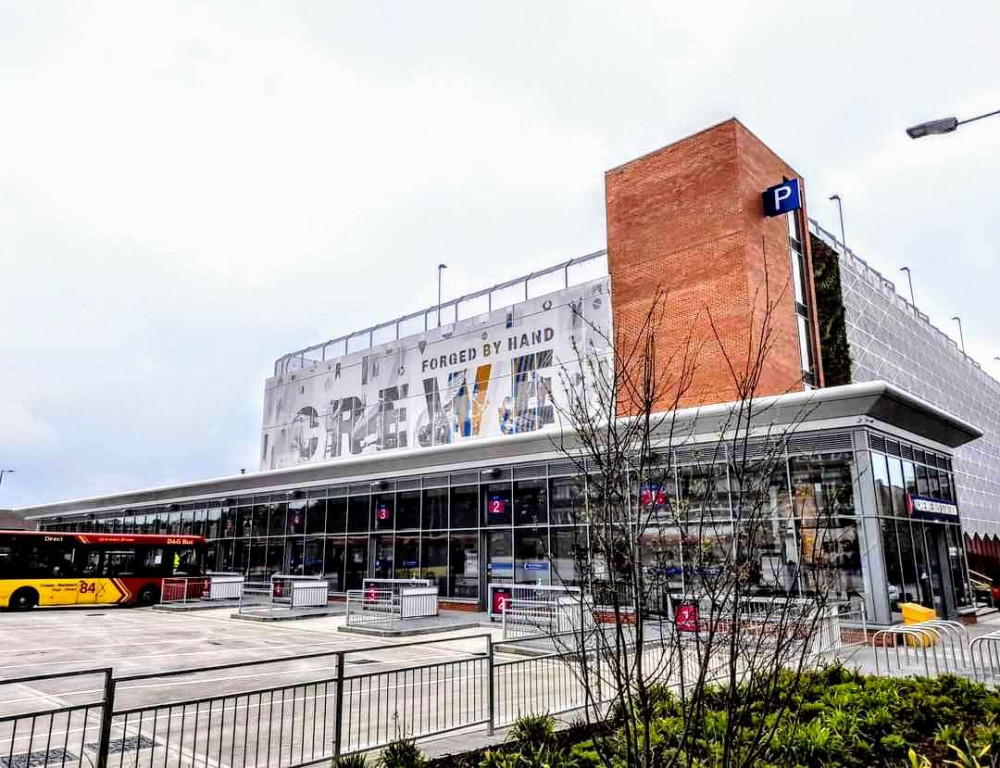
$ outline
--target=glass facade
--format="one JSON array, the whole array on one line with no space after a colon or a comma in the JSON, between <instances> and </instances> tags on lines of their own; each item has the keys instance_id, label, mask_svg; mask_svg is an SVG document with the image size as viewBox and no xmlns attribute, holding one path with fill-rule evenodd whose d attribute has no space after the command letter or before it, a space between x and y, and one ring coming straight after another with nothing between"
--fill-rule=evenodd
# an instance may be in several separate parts
<instances>
[{"instance_id":1,"label":"glass facade","mask_svg":"<svg viewBox=\"0 0 1000 768\"><path fill-rule=\"evenodd\" d=\"M333 592L360 588L365 577L430 579L443 597L461 600L482 600L488 581L577 585L580 554L589 551L591 534L585 523L588 499L596 499L596 483L576 474L573 465L565 461L423 476L272 494L255 494L122 512L115 515L44 523L42 527L144 533L189 533L208 537L208 569L241 573L258 580L277 572L325 575ZM827 587L838 600L864 593L857 521L858 492L852 479L853 452L841 450L803 454L789 452L776 466L761 516L764 541L747 570L749 582L759 593L795 595ZM647 562L666 573L670 589L680 592L695 589L702 572L694 563L707 552L723 553L733 544L736 479L724 463L705 466L678 459L670 477L654 490L635 488L640 502L654 510L675 501L688 518L709 521L702 540L678 529L658 525L641 540ZM894 499L891 478L879 488L891 505ZM949 485L935 473L937 488Z\"/></svg>"},{"instance_id":2,"label":"glass facade","mask_svg":"<svg viewBox=\"0 0 1000 768\"><path fill-rule=\"evenodd\" d=\"M587 526L588 504L600 503L600 476L581 477L571 461L509 465L274 493L249 494L107 513L42 520L41 528L67 530L204 535L208 540L207 570L241 573L258 580L277 572L324 575L334 593L361 588L364 577L430 579L445 599L483 601L487 582L581 585L579 564L596 536ZM865 599L870 615L898 617L900 602L920 602L946 617L973 603L956 501L951 457L868 429L795 436L773 467L754 518L761 521L752 559L745 564L747 585L759 595L795 595L823 592L838 600ZM657 485L630 490L654 521L640 539L645 563L663 576L669 591L689 594L740 536L739 473L724 462L695 463L693 451L676 450L669 473ZM913 498L938 501L955 512L949 519L929 519L913 513ZM591 572L599 574L607 565L597 560Z\"/></svg>"},{"instance_id":3,"label":"glass facade","mask_svg":"<svg viewBox=\"0 0 1000 768\"><path fill-rule=\"evenodd\" d=\"M954 521L921 519L914 517L912 499L918 497L955 505L953 464L950 457L908 443L874 435L870 440L873 482L890 610L894 619L901 618L900 603L913 602L935 610L939 616L947 616L949 606L960 610L974 605L964 550L961 526L956 515Z\"/></svg>"}]
</instances>

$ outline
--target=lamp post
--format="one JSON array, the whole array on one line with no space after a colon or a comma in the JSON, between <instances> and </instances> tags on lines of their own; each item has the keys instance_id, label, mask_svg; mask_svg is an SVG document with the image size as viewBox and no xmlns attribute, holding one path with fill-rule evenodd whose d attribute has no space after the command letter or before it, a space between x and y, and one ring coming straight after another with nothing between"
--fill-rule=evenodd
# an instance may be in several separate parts
<instances>
[{"instance_id":1,"label":"lamp post","mask_svg":"<svg viewBox=\"0 0 1000 768\"><path fill-rule=\"evenodd\" d=\"M447 268L446 264L440 263L437 268L438 284L437 317L437 326L440 327L441 323L442 284L442 272Z\"/></svg>"},{"instance_id":2,"label":"lamp post","mask_svg":"<svg viewBox=\"0 0 1000 768\"><path fill-rule=\"evenodd\" d=\"M961 318L957 316L953 316L951 319L957 322L959 331L961 348L964 354L965 352L964 337Z\"/></svg>"},{"instance_id":3,"label":"lamp post","mask_svg":"<svg viewBox=\"0 0 1000 768\"><path fill-rule=\"evenodd\" d=\"M842 205L842 201L839 194L833 194L828 199L832 201L836 201L838 208L839 219L841 232L841 240L845 255L847 252L843 213Z\"/></svg>"},{"instance_id":4,"label":"lamp post","mask_svg":"<svg viewBox=\"0 0 1000 768\"><path fill-rule=\"evenodd\" d=\"M959 121L955 116L929 121L912 126L906 129L906 133L913 139L917 139L930 135L936 135L954 132L958 126L980 120L991 116L1000 115L1000 110L987 113L971 118Z\"/></svg>"},{"instance_id":5,"label":"lamp post","mask_svg":"<svg viewBox=\"0 0 1000 768\"><path fill-rule=\"evenodd\" d=\"M914 293L910 268L907 266L903 266L900 271L905 272L907 276L908 280L909 289L911 300L911 304L916 310L915 302Z\"/></svg>"},{"instance_id":6,"label":"lamp post","mask_svg":"<svg viewBox=\"0 0 1000 768\"><path fill-rule=\"evenodd\" d=\"M16 470L9 468L0 468L0 484L1 486L4 474L14 473Z\"/></svg>"}]
</instances>

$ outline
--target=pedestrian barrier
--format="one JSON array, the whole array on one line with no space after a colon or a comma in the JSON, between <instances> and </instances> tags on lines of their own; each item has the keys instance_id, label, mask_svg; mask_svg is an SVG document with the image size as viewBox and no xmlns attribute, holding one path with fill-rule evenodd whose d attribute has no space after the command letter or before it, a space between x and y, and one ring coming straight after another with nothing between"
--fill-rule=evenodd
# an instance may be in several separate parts
<instances>
[{"instance_id":1,"label":"pedestrian barrier","mask_svg":"<svg viewBox=\"0 0 1000 768\"><path fill-rule=\"evenodd\" d=\"M328 602L329 582L319 575L283 574L277 573L271 575L266 581L256 580L245 580L239 587L239 603L237 611L240 615L248 610L257 611L264 609L297 608L326 606Z\"/></svg>"},{"instance_id":2,"label":"pedestrian barrier","mask_svg":"<svg viewBox=\"0 0 1000 768\"><path fill-rule=\"evenodd\" d=\"M211 573L198 577L164 577L160 599L160 604L188 603L207 600L234 600L240 598L244 584L244 577L238 574L226 573Z\"/></svg>"},{"instance_id":3,"label":"pedestrian barrier","mask_svg":"<svg viewBox=\"0 0 1000 768\"><path fill-rule=\"evenodd\" d=\"M398 595L403 589L413 587L434 587L434 584L428 579L398 579L364 578L362 582L362 589L367 590L372 589L389 591L392 595Z\"/></svg>"},{"instance_id":4,"label":"pedestrian barrier","mask_svg":"<svg viewBox=\"0 0 1000 768\"><path fill-rule=\"evenodd\" d=\"M47 674L0 681L5 713L0 719L0 764L7 768L45 768L58 765L62 768L90 768L99 751L93 747L100 744L105 712L106 695L112 679L112 668L103 668L76 672ZM40 703L52 701L48 696L31 697L25 693L65 682L77 693L61 699L82 699L56 708L50 708Z\"/></svg>"},{"instance_id":5,"label":"pedestrian barrier","mask_svg":"<svg viewBox=\"0 0 1000 768\"><path fill-rule=\"evenodd\" d=\"M977 674L972 646L966 628L958 622L937 619L918 623L898 625L877 630L871 640L874 653L877 673L904 673L922 670L924 675L956 674L973 676Z\"/></svg>"},{"instance_id":6,"label":"pedestrian barrier","mask_svg":"<svg viewBox=\"0 0 1000 768\"><path fill-rule=\"evenodd\" d=\"M349 590L346 594L346 625L353 625L394 621L400 619L400 606L390 589L376 589L372 587L365 590Z\"/></svg>"},{"instance_id":7,"label":"pedestrian barrier","mask_svg":"<svg viewBox=\"0 0 1000 768\"><path fill-rule=\"evenodd\" d=\"M557 601L547 600L538 601L511 597L505 600L501 608L502 635L504 640L520 637L563 633L578 629L582 620L586 626L593 626L593 610L586 609L581 611L580 597L577 593L574 597L564 596Z\"/></svg>"},{"instance_id":8,"label":"pedestrian barrier","mask_svg":"<svg viewBox=\"0 0 1000 768\"><path fill-rule=\"evenodd\" d=\"M348 590L347 595L347 625L353 625L372 623L383 623L438 615L438 590L436 586L414 584L409 581L378 589L373 583L360 590Z\"/></svg>"},{"instance_id":9,"label":"pedestrian barrier","mask_svg":"<svg viewBox=\"0 0 1000 768\"><path fill-rule=\"evenodd\" d=\"M548 602L557 603L566 596L573 595L577 601L581 593L580 589L576 587L540 585L514 584L503 582L491 582L488 586L488 615L491 620L501 620L505 603L511 599L536 603L543 603Z\"/></svg>"},{"instance_id":10,"label":"pedestrian barrier","mask_svg":"<svg viewBox=\"0 0 1000 768\"><path fill-rule=\"evenodd\" d=\"M403 588L400 593L400 618L404 619L434 616L438 615L438 588L434 586L413 586Z\"/></svg>"},{"instance_id":11,"label":"pedestrian barrier","mask_svg":"<svg viewBox=\"0 0 1000 768\"><path fill-rule=\"evenodd\" d=\"M160 604L166 604L187 603L200 600L209 592L209 579L205 577L171 577L163 579L160 597Z\"/></svg>"},{"instance_id":12,"label":"pedestrian barrier","mask_svg":"<svg viewBox=\"0 0 1000 768\"><path fill-rule=\"evenodd\" d=\"M641 650L629 627L595 624L584 632L572 632L537 656L514 655L514 644L539 643L535 637L494 645L489 634L314 653L174 671L114 677L110 669L0 681L0 685L41 687L47 702L55 692L45 688L47 681L69 678L69 692L58 692L62 708L26 707L25 711L0 717L0 757L7 755L6 768L184 768L245 768L295 768L329 761L335 756L379 748L398 738L423 738L457 730L506 726L522 715L557 714L592 706L595 713L605 712L621 690L623 669L635 666ZM648 680L672 686L683 696L688 686L723 680L732 673L726 641L708 645L697 633L679 633L667 619L647 628L640 658ZM899 653L926 654L960 636L952 626L892 627L908 637L937 639L937 645L896 646ZM82 696L75 676L93 675L93 695ZM399 606L390 590L381 590L384 603ZM1000 648L977 643L976 652L996 653ZM7 696L5 712L17 697Z\"/></svg>"},{"instance_id":13,"label":"pedestrian barrier","mask_svg":"<svg viewBox=\"0 0 1000 768\"><path fill-rule=\"evenodd\" d=\"M240 598L245 580L241 574L233 573L208 573L210 579L208 600L236 600Z\"/></svg>"}]
</instances>

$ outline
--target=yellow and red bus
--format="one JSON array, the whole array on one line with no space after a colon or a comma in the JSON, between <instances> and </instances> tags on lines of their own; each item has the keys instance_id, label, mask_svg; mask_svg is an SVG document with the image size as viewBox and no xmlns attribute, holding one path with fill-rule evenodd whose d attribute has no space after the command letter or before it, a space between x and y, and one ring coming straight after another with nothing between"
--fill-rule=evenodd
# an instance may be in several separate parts
<instances>
[{"instance_id":1,"label":"yellow and red bus","mask_svg":"<svg viewBox=\"0 0 1000 768\"><path fill-rule=\"evenodd\" d=\"M115 604L151 605L159 601L165 579L175 577L196 577L202 575L205 541L201 536L79 533L35 531L0 531L0 608L27 610L36 606Z\"/></svg>"}]
</instances>

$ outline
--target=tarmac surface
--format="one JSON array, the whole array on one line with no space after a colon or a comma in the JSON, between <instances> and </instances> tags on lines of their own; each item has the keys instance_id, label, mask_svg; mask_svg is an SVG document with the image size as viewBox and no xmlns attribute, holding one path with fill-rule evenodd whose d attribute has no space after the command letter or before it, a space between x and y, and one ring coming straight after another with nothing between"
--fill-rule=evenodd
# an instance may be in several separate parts
<instances>
[{"instance_id":1,"label":"tarmac surface","mask_svg":"<svg viewBox=\"0 0 1000 768\"><path fill-rule=\"evenodd\" d=\"M487 743L519 714L565 711L581 705L576 664L551 658L553 649L530 639L502 645L499 626L474 626L422 637L368 637L340 632L345 616L325 616L290 622L261 623L233 619L231 608L176 613L155 610L87 607L0 614L0 643L5 652L0 672L0 768L93 765L100 742L101 702L108 669L116 678L109 764L110 768L260 768L328 761L338 734L345 752L378 746L399 735L434 736L420 745L428 754L443 754ZM902 648L901 652L881 653L880 674L923 674L928 664L924 650ZM930 651L943 670L972 676L968 642ZM831 656L868 672L875 672L875 653L869 644L858 643ZM969 631L968 639L1000 628L1000 615L994 613ZM344 659L342 717L336 718L339 655ZM495 687L494 736L487 734L491 683ZM488 638L495 643L492 679L486 652ZM456 622L469 622L469 614L450 614Z\"/></svg>"},{"instance_id":2,"label":"tarmac surface","mask_svg":"<svg viewBox=\"0 0 1000 768\"><path fill-rule=\"evenodd\" d=\"M209 768L300 764L329 756L335 725L337 652L345 652L342 743L354 749L391 740L393 728L409 728L417 733L479 725L488 713L487 636L499 642L500 628L467 627L468 615L455 614L455 620L467 624L461 629L420 637L368 637L337 632L345 617L327 616L282 623L247 622L232 618L232 608L178 613L151 610L90 607L0 614L0 647L5 648L5 662L0 668L0 762L6 768L58 762L81 766L93 761L99 735L100 707L101 700L107 668L118 678L110 765L167 766L203 765ZM33 718L30 714L65 709L62 715ZM497 661L519 658L498 653ZM42 680L12 681L42 676Z\"/></svg>"}]
</instances>

